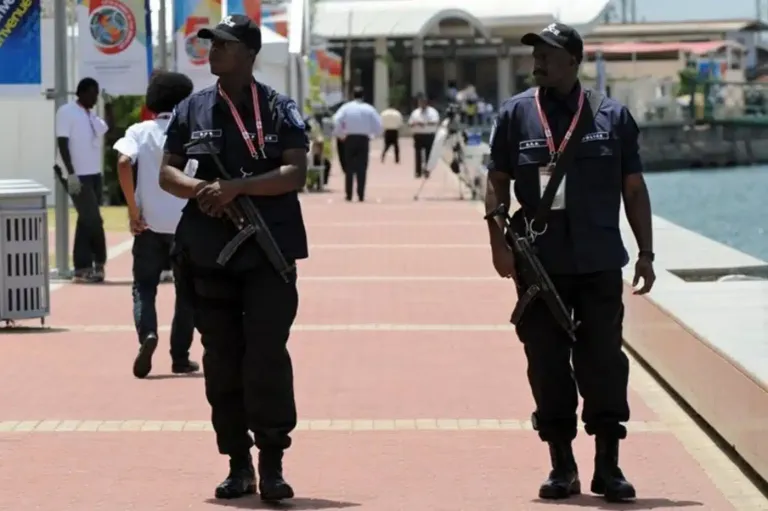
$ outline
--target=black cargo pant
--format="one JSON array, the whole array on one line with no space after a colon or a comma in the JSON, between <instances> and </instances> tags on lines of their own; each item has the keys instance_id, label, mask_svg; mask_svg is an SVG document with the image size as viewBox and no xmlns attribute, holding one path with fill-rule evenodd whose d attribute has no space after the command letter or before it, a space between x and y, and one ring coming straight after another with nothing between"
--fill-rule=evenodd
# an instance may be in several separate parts
<instances>
[{"instance_id":1,"label":"black cargo pant","mask_svg":"<svg viewBox=\"0 0 768 511\"><path fill-rule=\"evenodd\" d=\"M347 200L351 200L355 184L358 198L364 201L367 175L367 170L369 161L370 139L368 135L348 135L344 141L345 161L345 192Z\"/></svg>"},{"instance_id":2,"label":"black cargo pant","mask_svg":"<svg viewBox=\"0 0 768 511\"><path fill-rule=\"evenodd\" d=\"M627 394L629 369L627 356L622 350L622 328L624 309L622 299L623 283L621 270L588 274L552 276L552 280L567 308L572 310L576 321L582 322L577 330L577 342L573 342L555 321L543 300L533 300L526 309L517 327L517 333L524 346L528 364L527 374L535 402L534 425L543 441L569 441L576 437L577 423L578 390L583 399L582 419L588 434L617 439L625 439L626 429L622 423L628 421L630 416Z\"/></svg>"},{"instance_id":3,"label":"black cargo pant","mask_svg":"<svg viewBox=\"0 0 768 511\"><path fill-rule=\"evenodd\" d=\"M162 271L170 264L170 256L174 235L157 233L150 230L146 230L135 236L132 250L133 258L133 309L135 325L140 343L149 333L158 334L158 322L156 308L156 297ZM174 363L183 363L189 360L189 351L193 340L194 330L192 311L185 294L178 289L178 280L174 281L176 288L174 314L171 326L170 341L170 354Z\"/></svg>"},{"instance_id":4,"label":"black cargo pant","mask_svg":"<svg viewBox=\"0 0 768 511\"><path fill-rule=\"evenodd\" d=\"M104 226L100 211L103 195L103 187L101 174L79 176L81 187L79 194L70 196L78 213L74 237L73 256L74 271L90 270L95 266L103 266L107 258L107 253Z\"/></svg>"},{"instance_id":5,"label":"black cargo pant","mask_svg":"<svg viewBox=\"0 0 768 511\"><path fill-rule=\"evenodd\" d=\"M429 159L436 135L433 133L426 134L422 133L418 133L413 135L415 154L415 177L420 178L424 171L424 167Z\"/></svg>"},{"instance_id":6,"label":"black cargo pant","mask_svg":"<svg viewBox=\"0 0 768 511\"><path fill-rule=\"evenodd\" d=\"M219 453L232 456L242 456L255 444L262 451L286 450L291 444L290 432L296 428L297 416L294 394L292 362L287 347L291 327L297 313L298 299L295 277L287 284L272 267L265 265L258 268L238 273L194 267L190 270L193 284L195 325L200 333L204 349L203 362L206 396L212 410L212 424L216 433ZM249 430L254 434L252 441Z\"/></svg>"},{"instance_id":7,"label":"black cargo pant","mask_svg":"<svg viewBox=\"0 0 768 511\"><path fill-rule=\"evenodd\" d=\"M391 129L393 130L385 130L383 135L384 141L384 146L381 157L381 161L383 162L387 153L391 147L394 149L395 162L400 163L399 131L399 130Z\"/></svg>"}]
</instances>

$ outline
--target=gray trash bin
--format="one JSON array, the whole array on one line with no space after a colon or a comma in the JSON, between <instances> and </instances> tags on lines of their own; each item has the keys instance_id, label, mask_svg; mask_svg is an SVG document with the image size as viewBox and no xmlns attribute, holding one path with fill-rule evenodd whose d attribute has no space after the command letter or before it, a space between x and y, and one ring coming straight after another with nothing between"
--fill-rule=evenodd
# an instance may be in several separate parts
<instances>
[{"instance_id":1,"label":"gray trash bin","mask_svg":"<svg viewBox=\"0 0 768 511\"><path fill-rule=\"evenodd\" d=\"M48 241L47 197L50 192L47 188L32 180L0 180L0 321L39 318L43 322L50 312L49 252Z\"/></svg>"}]
</instances>

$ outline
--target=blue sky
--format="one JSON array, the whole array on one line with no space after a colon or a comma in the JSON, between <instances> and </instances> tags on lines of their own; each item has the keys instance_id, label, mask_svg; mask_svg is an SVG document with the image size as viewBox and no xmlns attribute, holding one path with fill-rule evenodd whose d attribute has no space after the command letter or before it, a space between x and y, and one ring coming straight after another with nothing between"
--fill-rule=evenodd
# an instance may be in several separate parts
<instances>
[{"instance_id":1,"label":"blue sky","mask_svg":"<svg viewBox=\"0 0 768 511\"><path fill-rule=\"evenodd\" d=\"M756 0L697 0L693 1L675 0L635 0L637 12L637 21L661 21L703 20L710 19L756 18ZM768 2L763 1L763 19L767 19L766 6ZM620 12L620 0L614 0L618 12Z\"/></svg>"}]
</instances>

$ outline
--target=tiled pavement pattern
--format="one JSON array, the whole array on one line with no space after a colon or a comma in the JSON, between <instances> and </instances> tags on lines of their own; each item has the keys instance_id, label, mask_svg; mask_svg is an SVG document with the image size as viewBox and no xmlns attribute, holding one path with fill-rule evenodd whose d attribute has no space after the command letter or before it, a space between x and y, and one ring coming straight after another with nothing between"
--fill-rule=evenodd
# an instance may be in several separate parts
<instances>
[{"instance_id":1,"label":"tiled pavement pattern","mask_svg":"<svg viewBox=\"0 0 768 511\"><path fill-rule=\"evenodd\" d=\"M548 470L548 455L528 422L532 407L522 351L507 321L514 299L509 283L493 277L484 229L476 203L455 201L456 185L444 169L434 175L419 203L411 199L418 184L411 176L412 159L407 149L400 167L372 160L367 204L343 202L338 171L330 178L333 192L303 197L313 257L300 265L301 308L291 343L301 421L286 459L287 474L300 495L289 509L353 509L380 511L511 511L556 508L535 498L538 485ZM66 285L54 292L50 330L0 331L0 510L92 511L217 509L223 507L262 508L257 499L224 503L211 500L213 486L225 475L226 461L216 453L201 377L171 377L169 360L161 343L151 379L134 380L129 371L136 346L130 315L130 254L124 252L109 263L109 284L98 287ZM642 368L633 363L631 381L633 415L629 438L622 446L624 468L641 495L636 504L612 507L589 495L570 500L572 506L599 509L641 509L766 510L768 502ZM592 441L581 434L575 444L584 480L591 476ZM158 299L165 334L172 309L172 287L162 286Z\"/></svg>"}]
</instances>

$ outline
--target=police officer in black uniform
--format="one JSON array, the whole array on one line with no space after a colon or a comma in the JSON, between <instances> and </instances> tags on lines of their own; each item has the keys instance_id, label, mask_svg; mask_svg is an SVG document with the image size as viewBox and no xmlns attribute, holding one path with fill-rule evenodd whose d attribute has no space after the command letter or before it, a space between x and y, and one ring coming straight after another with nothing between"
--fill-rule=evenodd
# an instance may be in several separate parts
<instances>
[{"instance_id":1,"label":"police officer in black uniform","mask_svg":"<svg viewBox=\"0 0 768 511\"><path fill-rule=\"evenodd\" d=\"M540 489L540 498L557 499L580 493L580 484L571 444L577 433L577 389L584 401L582 416L588 434L596 437L595 469L590 490L613 502L634 499L635 490L619 468L619 442L627 436L624 424L631 416L627 400L628 360L622 349L623 291L622 269L629 261L618 227L621 199L640 250L635 268L635 287L642 278L644 284L636 293L648 293L655 279L653 267L651 208L638 151L638 128L626 106L582 87L577 78L583 51L583 40L573 28L556 22L537 34L525 34L522 43L533 47L534 76L538 85L503 102L492 137L486 207L490 213L500 204L510 205L510 186L513 179L519 207L513 216L513 225L520 235L530 234L525 227L534 215L549 177L555 152L574 151L572 158L562 158L567 165L564 179L555 196L546 229L538 225L534 243L539 256L567 308L580 323L574 343L561 328L543 300L533 300L525 310L516 328L528 361L528 377L537 408L532 419L541 439L549 444L553 471ZM501 277L517 279L514 253L504 243L503 224L493 219L488 221L494 267ZM581 115L590 116L582 135L568 141Z\"/></svg>"},{"instance_id":2,"label":"police officer in black uniform","mask_svg":"<svg viewBox=\"0 0 768 511\"><path fill-rule=\"evenodd\" d=\"M258 487L262 500L275 501L293 497L294 491L282 476L282 454L291 444L290 434L297 422L291 361L287 348L290 329L297 313L298 299L295 272L288 284L273 268L256 242L248 239L222 269L215 259L222 248L237 232L225 211L237 196L246 196L257 206L287 261L308 257L307 239L297 192L305 185L308 141L304 123L295 102L252 78L252 69L261 45L261 29L245 15L230 15L214 28L200 30L198 37L211 40L210 71L219 77L217 84L194 94L179 104L168 127L161 181L164 190L189 200L177 229L174 253L192 299L195 323L202 337L206 395L212 409L212 420L220 453L230 456L230 474L216 489L216 498L236 498L256 491L256 480L249 449L255 444L259 450ZM195 178L181 172L188 158L198 159L199 165ZM233 180L223 179L211 154L217 153ZM185 147L186 143L205 136L207 143Z\"/></svg>"}]
</instances>

